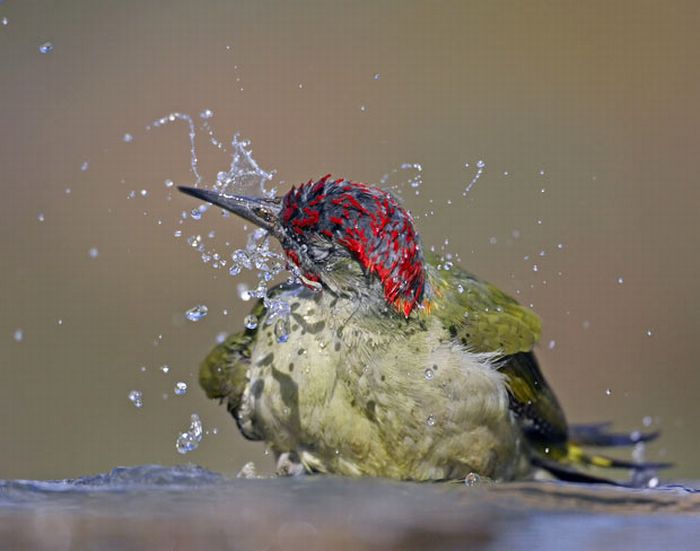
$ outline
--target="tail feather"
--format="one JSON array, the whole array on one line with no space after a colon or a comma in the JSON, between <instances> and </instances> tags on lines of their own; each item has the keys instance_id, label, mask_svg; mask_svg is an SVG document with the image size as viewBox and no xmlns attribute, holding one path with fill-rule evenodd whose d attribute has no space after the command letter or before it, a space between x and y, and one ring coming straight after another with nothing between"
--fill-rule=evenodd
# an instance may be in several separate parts
<instances>
[{"instance_id":1,"label":"tail feather","mask_svg":"<svg viewBox=\"0 0 700 551\"><path fill-rule=\"evenodd\" d=\"M569 441L561 447L551 450L544 448L545 455L540 454L532 458L533 465L548 471L557 478L564 481L586 483L598 483L622 486L635 486L634 479L640 475L662 469L671 467L672 463L630 461L611 457L597 453L588 453L583 447L603 447L632 446L655 439L660 433L648 433L635 432L628 434L608 432L609 423L599 423L601 424L575 425L569 428ZM633 471L633 481L625 483L594 475L586 471L587 467L595 467L603 469L625 469Z\"/></svg>"},{"instance_id":2,"label":"tail feather","mask_svg":"<svg viewBox=\"0 0 700 551\"><path fill-rule=\"evenodd\" d=\"M629 469L638 471L662 469L671 467L672 463L656 462L640 462L623 460L599 454L588 454L582 448L575 444L569 443L567 446L567 459L569 463L589 466L593 466L603 468L610 468Z\"/></svg>"},{"instance_id":3,"label":"tail feather","mask_svg":"<svg viewBox=\"0 0 700 551\"><path fill-rule=\"evenodd\" d=\"M613 447L632 446L639 443L652 441L658 437L660 433L656 432L643 433L639 431L634 431L630 433L613 433L606 430L610 423L572 425L569 429L569 436L570 440L581 446L606 447Z\"/></svg>"},{"instance_id":4,"label":"tail feather","mask_svg":"<svg viewBox=\"0 0 700 551\"><path fill-rule=\"evenodd\" d=\"M569 482L593 484L604 484L618 486L626 486L626 484L610 479L593 475L576 469L565 464L560 463L554 460L546 459L540 456L532 457L532 464L535 466L545 470L558 479L565 482Z\"/></svg>"}]
</instances>

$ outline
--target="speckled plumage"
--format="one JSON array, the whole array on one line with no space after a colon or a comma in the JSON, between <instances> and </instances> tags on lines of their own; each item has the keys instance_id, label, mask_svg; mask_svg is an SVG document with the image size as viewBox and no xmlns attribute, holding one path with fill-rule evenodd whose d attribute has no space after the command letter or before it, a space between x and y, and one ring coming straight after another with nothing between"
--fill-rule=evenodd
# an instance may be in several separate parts
<instances>
[{"instance_id":1,"label":"speckled plumage","mask_svg":"<svg viewBox=\"0 0 700 551\"><path fill-rule=\"evenodd\" d=\"M263 317L249 364L244 366L248 381L235 414L243 433L250 438L266 440L276 455L290 454L309 470L348 475L367 475L419 480L460 478L473 471L496 478L511 478L528 470L520 449L522 444L515 419L509 414L505 378L495 367L493 354L472 354L452 338L437 316L427 317L423 322L408 326L399 316L390 316L378 325L371 310L357 311L353 301L299 287L285 291L277 298L287 299L293 309L289 342L281 346Z\"/></svg>"}]
</instances>

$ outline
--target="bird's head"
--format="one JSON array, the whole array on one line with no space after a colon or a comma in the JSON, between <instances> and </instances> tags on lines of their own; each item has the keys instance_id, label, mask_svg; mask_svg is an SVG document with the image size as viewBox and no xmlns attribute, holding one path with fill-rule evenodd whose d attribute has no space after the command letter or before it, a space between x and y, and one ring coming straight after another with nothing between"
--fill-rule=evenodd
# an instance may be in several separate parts
<instances>
[{"instance_id":1,"label":"bird's head","mask_svg":"<svg viewBox=\"0 0 700 551\"><path fill-rule=\"evenodd\" d=\"M179 188L183 192L228 210L266 230L279 240L289 261L297 267L307 285L324 286L337 294L369 296L378 288L386 302L407 318L415 308L423 305L427 286L421 244L411 216L390 193L378 188L341 179L332 181L328 175L315 182L311 181L293 188L284 196L270 199L221 194L215 191L193 188Z\"/></svg>"}]
</instances>

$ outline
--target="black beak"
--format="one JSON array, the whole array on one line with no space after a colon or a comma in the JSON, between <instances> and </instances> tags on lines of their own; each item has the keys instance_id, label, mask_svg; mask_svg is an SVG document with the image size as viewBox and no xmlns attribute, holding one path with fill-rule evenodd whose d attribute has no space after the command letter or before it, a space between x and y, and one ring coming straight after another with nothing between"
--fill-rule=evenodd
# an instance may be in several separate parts
<instances>
[{"instance_id":1,"label":"black beak","mask_svg":"<svg viewBox=\"0 0 700 551\"><path fill-rule=\"evenodd\" d=\"M211 190L188 187L179 187L179 191L220 207L237 215L268 231L279 238L281 234L280 218L281 206L281 199L270 199L223 194Z\"/></svg>"}]
</instances>

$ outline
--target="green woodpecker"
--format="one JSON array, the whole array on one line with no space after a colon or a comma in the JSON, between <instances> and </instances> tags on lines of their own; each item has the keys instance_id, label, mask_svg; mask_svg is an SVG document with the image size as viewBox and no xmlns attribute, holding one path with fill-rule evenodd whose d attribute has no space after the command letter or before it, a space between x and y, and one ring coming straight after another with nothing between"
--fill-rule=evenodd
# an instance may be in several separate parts
<instances>
[{"instance_id":1,"label":"green woodpecker","mask_svg":"<svg viewBox=\"0 0 700 551\"><path fill-rule=\"evenodd\" d=\"M541 372L532 350L541 334L539 317L493 286L460 268L441 269L423 250L411 216L390 193L375 187L327 177L294 188L282 197L270 199L225 195L204 189L180 188L183 192L226 209L270 232L279 242L302 284L277 286L269 295L289 303L291 310L288 342L278 342L262 301L251 311L258 321L257 326L232 335L213 350L201 365L199 380L208 397L226 402L242 433L248 439L265 441L277 457L279 473L319 472L353 476L375 476L417 481L463 479L472 473L497 480L511 480L530 476L540 467L562 479L576 481L602 481L574 467L581 465L633 468L651 467L584 453L581 446L628 445L654 436L609 434L602 425L569 427L558 401Z\"/></svg>"}]
</instances>

